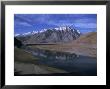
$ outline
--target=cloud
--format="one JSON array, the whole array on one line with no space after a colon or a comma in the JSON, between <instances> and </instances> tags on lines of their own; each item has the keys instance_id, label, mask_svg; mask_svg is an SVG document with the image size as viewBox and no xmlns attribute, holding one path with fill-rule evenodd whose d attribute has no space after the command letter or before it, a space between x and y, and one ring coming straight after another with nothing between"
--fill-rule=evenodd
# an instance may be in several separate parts
<instances>
[{"instance_id":1,"label":"cloud","mask_svg":"<svg viewBox=\"0 0 110 89\"><path fill-rule=\"evenodd\" d=\"M57 27L62 26L67 26L65 25L69 26L73 25L73 22L72 22L65 20L61 20L53 21L51 20L47 22L47 24L52 25L59 26Z\"/></svg>"},{"instance_id":2,"label":"cloud","mask_svg":"<svg viewBox=\"0 0 110 89\"><path fill-rule=\"evenodd\" d=\"M25 22L20 22L17 24L25 26L33 26Z\"/></svg>"},{"instance_id":3,"label":"cloud","mask_svg":"<svg viewBox=\"0 0 110 89\"><path fill-rule=\"evenodd\" d=\"M66 25L70 26L74 25L73 26L75 25L76 27L85 28L96 28L97 26L96 27L97 23L97 19L95 18L90 18L86 17L88 18L80 18L82 19L79 18L75 19L77 18L66 19L68 18L64 19L51 20L47 20L46 23L52 25L58 26L62 26Z\"/></svg>"},{"instance_id":4,"label":"cloud","mask_svg":"<svg viewBox=\"0 0 110 89\"><path fill-rule=\"evenodd\" d=\"M97 24L95 23L75 23L75 25L74 23L75 27L84 28L97 28Z\"/></svg>"},{"instance_id":5,"label":"cloud","mask_svg":"<svg viewBox=\"0 0 110 89\"><path fill-rule=\"evenodd\" d=\"M88 23L92 22L96 23L97 20L93 18L84 18L82 19L76 19L75 22L78 23Z\"/></svg>"}]
</instances>

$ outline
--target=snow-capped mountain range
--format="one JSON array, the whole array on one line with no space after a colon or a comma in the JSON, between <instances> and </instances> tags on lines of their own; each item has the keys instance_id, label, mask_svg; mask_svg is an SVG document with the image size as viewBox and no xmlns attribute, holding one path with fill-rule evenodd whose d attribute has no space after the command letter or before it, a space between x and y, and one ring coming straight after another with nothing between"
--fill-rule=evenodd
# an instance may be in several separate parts
<instances>
[{"instance_id":1,"label":"snow-capped mountain range","mask_svg":"<svg viewBox=\"0 0 110 89\"><path fill-rule=\"evenodd\" d=\"M23 42L24 43L26 44L30 44L34 43L32 44L41 43L52 43L63 42L67 42L75 40L80 37L81 34L80 31L68 26L63 26L63 27L48 29L43 29L39 31L35 31L29 32L22 34L18 35L20 34L18 34L14 36Z\"/></svg>"},{"instance_id":2,"label":"snow-capped mountain range","mask_svg":"<svg viewBox=\"0 0 110 89\"><path fill-rule=\"evenodd\" d=\"M49 29L43 29L39 31L34 31L28 32L21 34L15 34L15 37L20 36L32 35L35 34L44 32L48 30ZM62 27L57 28L53 28L50 30L55 30L66 31L67 28L71 28L70 27L64 26ZM78 30L77 31L80 35L80 31ZM74 29L73 30L74 32Z\"/></svg>"}]
</instances>

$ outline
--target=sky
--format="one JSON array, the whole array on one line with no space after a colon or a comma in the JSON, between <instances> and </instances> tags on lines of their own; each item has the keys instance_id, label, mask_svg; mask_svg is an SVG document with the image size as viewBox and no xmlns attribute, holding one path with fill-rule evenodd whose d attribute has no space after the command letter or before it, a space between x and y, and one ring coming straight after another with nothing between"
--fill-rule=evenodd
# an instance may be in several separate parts
<instances>
[{"instance_id":1,"label":"sky","mask_svg":"<svg viewBox=\"0 0 110 89\"><path fill-rule=\"evenodd\" d=\"M95 31L96 33L97 27L97 14L15 14L14 17L14 33L17 34L21 34L34 31L39 31L43 29L55 28L63 26L71 26L71 27L76 29L80 31L82 33L93 32Z\"/></svg>"}]
</instances>

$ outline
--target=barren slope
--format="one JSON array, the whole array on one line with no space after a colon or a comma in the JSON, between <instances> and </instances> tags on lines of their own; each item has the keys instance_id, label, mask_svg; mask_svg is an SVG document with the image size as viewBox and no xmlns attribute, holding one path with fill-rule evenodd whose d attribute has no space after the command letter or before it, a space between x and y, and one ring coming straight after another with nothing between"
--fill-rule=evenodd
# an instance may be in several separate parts
<instances>
[{"instance_id":1,"label":"barren slope","mask_svg":"<svg viewBox=\"0 0 110 89\"><path fill-rule=\"evenodd\" d=\"M37 48L50 50L61 51L69 52L74 53L81 55L89 56L96 57L97 55L97 33L95 32L92 32L85 34L79 37L77 40L66 43L61 43L54 45L39 45L29 46L34 49Z\"/></svg>"}]
</instances>

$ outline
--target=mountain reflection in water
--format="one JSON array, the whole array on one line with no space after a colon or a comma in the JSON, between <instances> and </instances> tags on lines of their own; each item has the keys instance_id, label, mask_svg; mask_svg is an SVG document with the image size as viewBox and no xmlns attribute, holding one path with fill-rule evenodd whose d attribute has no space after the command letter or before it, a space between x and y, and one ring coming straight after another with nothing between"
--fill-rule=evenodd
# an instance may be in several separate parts
<instances>
[{"instance_id":1,"label":"mountain reflection in water","mask_svg":"<svg viewBox=\"0 0 110 89\"><path fill-rule=\"evenodd\" d=\"M79 55L78 56L75 54L68 53L64 52L60 52L45 50L37 49L33 50L30 48L25 49L29 52L30 52L35 56L38 58L37 61L38 64L48 65L49 66L65 70L66 71L69 73L71 74L69 75L82 76L97 76L97 59L93 57L91 57Z\"/></svg>"}]
</instances>

